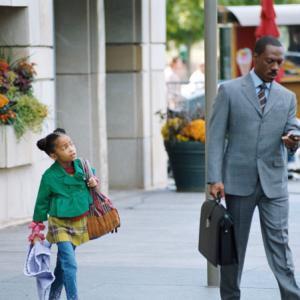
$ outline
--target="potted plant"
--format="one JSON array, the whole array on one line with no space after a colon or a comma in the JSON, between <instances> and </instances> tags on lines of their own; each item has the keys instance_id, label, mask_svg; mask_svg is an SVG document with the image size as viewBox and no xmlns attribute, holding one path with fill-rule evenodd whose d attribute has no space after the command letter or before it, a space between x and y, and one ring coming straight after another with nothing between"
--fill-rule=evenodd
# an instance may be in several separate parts
<instances>
[{"instance_id":1,"label":"potted plant","mask_svg":"<svg viewBox=\"0 0 300 300\"><path fill-rule=\"evenodd\" d=\"M198 108L192 113L185 111L174 112L169 110L166 114L159 112L160 116L164 121L161 131L164 141L165 148L168 154L170 167L173 173L177 191L190 191L201 192L205 190L205 123L203 111Z\"/></svg>"},{"instance_id":2,"label":"potted plant","mask_svg":"<svg viewBox=\"0 0 300 300\"><path fill-rule=\"evenodd\" d=\"M26 57L12 62L9 57L5 58L2 53L0 56L0 132L0 167L11 167L31 163L32 141L30 132L37 132L41 130L43 122L48 114L48 110L47 106L38 101L34 96L32 87L32 83L36 74L33 63L27 62Z\"/></svg>"}]
</instances>

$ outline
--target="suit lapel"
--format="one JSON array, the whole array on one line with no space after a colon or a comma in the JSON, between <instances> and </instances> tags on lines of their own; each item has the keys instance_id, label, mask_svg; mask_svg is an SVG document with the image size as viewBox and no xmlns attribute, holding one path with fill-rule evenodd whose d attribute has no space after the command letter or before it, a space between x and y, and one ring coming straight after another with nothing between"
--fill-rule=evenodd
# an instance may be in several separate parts
<instances>
[{"instance_id":1,"label":"suit lapel","mask_svg":"<svg viewBox=\"0 0 300 300\"><path fill-rule=\"evenodd\" d=\"M279 103L280 97L278 97L279 89L278 84L274 81L271 86L271 87L267 100L266 105L264 111L264 116L268 114L272 108L276 103Z\"/></svg>"},{"instance_id":2,"label":"suit lapel","mask_svg":"<svg viewBox=\"0 0 300 300\"><path fill-rule=\"evenodd\" d=\"M244 78L242 85L243 86L242 91L244 94L246 98L253 106L256 110L258 114L262 117L262 112L259 103L254 84L250 74L249 72Z\"/></svg>"}]
</instances>

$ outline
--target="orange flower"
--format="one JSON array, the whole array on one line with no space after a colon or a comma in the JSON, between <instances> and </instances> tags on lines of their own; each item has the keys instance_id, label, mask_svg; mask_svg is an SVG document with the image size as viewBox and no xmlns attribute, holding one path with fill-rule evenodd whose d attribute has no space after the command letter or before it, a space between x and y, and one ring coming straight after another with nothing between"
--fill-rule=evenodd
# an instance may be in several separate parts
<instances>
[{"instance_id":1,"label":"orange flower","mask_svg":"<svg viewBox=\"0 0 300 300\"><path fill-rule=\"evenodd\" d=\"M2 123L6 124L8 119L9 119L9 115L6 113L1 115L0 114L0 119L2 122Z\"/></svg>"},{"instance_id":2,"label":"orange flower","mask_svg":"<svg viewBox=\"0 0 300 300\"><path fill-rule=\"evenodd\" d=\"M0 94L0 108L1 108L8 104L9 102L8 98L4 95L2 94Z\"/></svg>"},{"instance_id":3,"label":"orange flower","mask_svg":"<svg viewBox=\"0 0 300 300\"><path fill-rule=\"evenodd\" d=\"M181 134L184 136L196 141L201 141L199 142L205 143L205 121L201 119L197 119L192 121L183 128Z\"/></svg>"},{"instance_id":4,"label":"orange flower","mask_svg":"<svg viewBox=\"0 0 300 300\"><path fill-rule=\"evenodd\" d=\"M0 70L5 71L7 71L9 68L9 64L4 60L0 60Z\"/></svg>"},{"instance_id":5,"label":"orange flower","mask_svg":"<svg viewBox=\"0 0 300 300\"><path fill-rule=\"evenodd\" d=\"M14 119L16 118L16 113L14 111L10 110L7 112L7 113L9 117L9 118Z\"/></svg>"},{"instance_id":6,"label":"orange flower","mask_svg":"<svg viewBox=\"0 0 300 300\"><path fill-rule=\"evenodd\" d=\"M9 110L9 111L3 114L0 114L0 124L12 124L16 118L16 113L11 110Z\"/></svg>"}]
</instances>

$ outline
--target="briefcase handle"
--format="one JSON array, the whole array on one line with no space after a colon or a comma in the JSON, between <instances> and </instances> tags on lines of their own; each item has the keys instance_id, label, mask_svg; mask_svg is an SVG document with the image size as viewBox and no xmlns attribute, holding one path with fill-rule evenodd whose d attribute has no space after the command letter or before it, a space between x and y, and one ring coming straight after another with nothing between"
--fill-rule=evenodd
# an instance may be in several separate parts
<instances>
[{"instance_id":1,"label":"briefcase handle","mask_svg":"<svg viewBox=\"0 0 300 300\"><path fill-rule=\"evenodd\" d=\"M221 194L219 191L217 194L217 197L214 198L214 202L215 200L219 205L221 203L222 197L221 199Z\"/></svg>"},{"instance_id":2,"label":"briefcase handle","mask_svg":"<svg viewBox=\"0 0 300 300\"><path fill-rule=\"evenodd\" d=\"M218 206L221 205L221 195L222 194L218 193L217 197L213 198L215 199L209 200L207 201L211 201L214 202L215 205L211 206L209 211L207 213L207 218L210 219L212 214L213 214L214 209Z\"/></svg>"}]
</instances>

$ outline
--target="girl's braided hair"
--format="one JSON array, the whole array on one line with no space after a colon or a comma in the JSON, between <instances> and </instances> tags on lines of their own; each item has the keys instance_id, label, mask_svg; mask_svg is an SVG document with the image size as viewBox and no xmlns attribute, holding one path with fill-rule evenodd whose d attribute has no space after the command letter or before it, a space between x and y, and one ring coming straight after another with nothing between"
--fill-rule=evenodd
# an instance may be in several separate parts
<instances>
[{"instance_id":1,"label":"girl's braided hair","mask_svg":"<svg viewBox=\"0 0 300 300\"><path fill-rule=\"evenodd\" d=\"M55 150L55 142L59 136L67 134L65 130L61 128L58 128L54 130L53 133L48 134L46 137L41 139L37 141L37 144L36 144L39 149L45 152L50 156Z\"/></svg>"}]
</instances>

